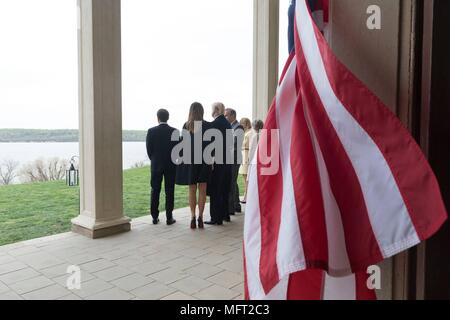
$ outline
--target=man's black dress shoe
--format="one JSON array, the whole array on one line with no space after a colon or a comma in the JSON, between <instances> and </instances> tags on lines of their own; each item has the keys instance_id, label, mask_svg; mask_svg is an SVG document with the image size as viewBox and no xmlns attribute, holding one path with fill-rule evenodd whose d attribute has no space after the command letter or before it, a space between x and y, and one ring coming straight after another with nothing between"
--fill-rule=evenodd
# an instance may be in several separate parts
<instances>
[{"instance_id":1,"label":"man's black dress shoe","mask_svg":"<svg viewBox=\"0 0 450 320\"><path fill-rule=\"evenodd\" d=\"M207 221L205 222L204 223L204 224L209 225L217 225L217 222L211 221Z\"/></svg>"},{"instance_id":2,"label":"man's black dress shoe","mask_svg":"<svg viewBox=\"0 0 450 320\"><path fill-rule=\"evenodd\" d=\"M153 219L153 224L155 225L159 224L160 220L158 219Z\"/></svg>"},{"instance_id":3,"label":"man's black dress shoe","mask_svg":"<svg viewBox=\"0 0 450 320\"><path fill-rule=\"evenodd\" d=\"M174 219L170 219L172 220L167 220L167 225L170 226L176 223L176 220Z\"/></svg>"}]
</instances>

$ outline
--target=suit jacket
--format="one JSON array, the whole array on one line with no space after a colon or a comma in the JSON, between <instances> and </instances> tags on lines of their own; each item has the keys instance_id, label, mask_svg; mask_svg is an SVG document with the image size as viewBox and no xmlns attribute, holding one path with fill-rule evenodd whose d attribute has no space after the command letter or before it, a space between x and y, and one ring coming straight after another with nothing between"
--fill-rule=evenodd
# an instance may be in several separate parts
<instances>
[{"instance_id":1,"label":"suit jacket","mask_svg":"<svg viewBox=\"0 0 450 320\"><path fill-rule=\"evenodd\" d=\"M217 117L214 121L210 123L210 128L218 130L221 132L223 139L223 151L222 149L223 157L223 161L219 162L217 158L216 158L212 173L208 184L207 193L210 196L215 196L222 195L223 199L228 199L229 188L230 184L231 172L231 165L226 164L226 154L232 154L232 145L226 143L227 130L232 130L231 126L227 119L222 115ZM227 200L220 204L225 208L227 204ZM226 211L227 209L223 210Z\"/></svg>"},{"instance_id":2,"label":"suit jacket","mask_svg":"<svg viewBox=\"0 0 450 320\"><path fill-rule=\"evenodd\" d=\"M150 129L149 128L146 141L147 153L151 161L151 167L154 172L158 171L158 172L167 170L176 172L176 166L172 159L172 152L173 148L177 145L178 141L172 141L172 135L176 129L171 127L166 124L162 124L158 126Z\"/></svg>"},{"instance_id":3,"label":"suit jacket","mask_svg":"<svg viewBox=\"0 0 450 320\"><path fill-rule=\"evenodd\" d=\"M219 163L216 162L216 164L226 164L226 156L227 154L231 154L232 150L232 146L227 145L226 141L227 135L227 130L231 130L232 128L230 124L223 114L222 115L218 117L210 124L210 128L218 130L221 132L223 139L223 162Z\"/></svg>"},{"instance_id":4,"label":"suit jacket","mask_svg":"<svg viewBox=\"0 0 450 320\"><path fill-rule=\"evenodd\" d=\"M237 121L235 121L231 126L233 130L234 134L234 143L233 148L234 160L234 164L237 165L241 165L243 161L242 160L242 154L241 152L243 144L245 133L243 126Z\"/></svg>"}]
</instances>

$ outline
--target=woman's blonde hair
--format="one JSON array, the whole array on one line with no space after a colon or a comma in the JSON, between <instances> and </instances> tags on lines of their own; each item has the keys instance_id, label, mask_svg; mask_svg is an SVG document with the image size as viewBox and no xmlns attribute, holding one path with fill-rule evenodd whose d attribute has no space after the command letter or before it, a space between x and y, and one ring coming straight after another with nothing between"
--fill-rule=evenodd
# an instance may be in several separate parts
<instances>
[{"instance_id":1,"label":"woman's blonde hair","mask_svg":"<svg viewBox=\"0 0 450 320\"><path fill-rule=\"evenodd\" d=\"M244 128L245 131L252 129L252 125L250 119L246 118L242 118L240 121L240 123Z\"/></svg>"},{"instance_id":2,"label":"woman's blonde hair","mask_svg":"<svg viewBox=\"0 0 450 320\"><path fill-rule=\"evenodd\" d=\"M190 109L188 121L186 124L186 128L189 132L194 133L195 129L195 122L202 122L204 118L204 110L203 106L199 103L195 102L191 105Z\"/></svg>"}]
</instances>

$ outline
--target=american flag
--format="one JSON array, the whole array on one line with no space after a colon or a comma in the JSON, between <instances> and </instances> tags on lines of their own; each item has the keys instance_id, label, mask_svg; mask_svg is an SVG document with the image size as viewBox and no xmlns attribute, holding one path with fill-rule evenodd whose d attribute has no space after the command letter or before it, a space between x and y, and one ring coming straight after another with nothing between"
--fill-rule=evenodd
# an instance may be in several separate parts
<instances>
[{"instance_id":1,"label":"american flag","mask_svg":"<svg viewBox=\"0 0 450 320\"><path fill-rule=\"evenodd\" d=\"M437 181L425 157L417 144L396 116L338 60L329 47L309 8L320 9L327 18L327 1L317 1L314 8L307 0L297 0L295 11L295 51L289 58L281 78L275 99L266 120L266 134L261 135L260 148L270 149L273 144L280 144L271 158L280 163L280 170L270 176L265 173L267 162L258 152L255 166L250 167L244 238L244 252L246 297L253 300L270 299L375 299L375 294L367 285L367 268L408 249L427 239L439 230L447 217Z\"/></svg>"}]
</instances>

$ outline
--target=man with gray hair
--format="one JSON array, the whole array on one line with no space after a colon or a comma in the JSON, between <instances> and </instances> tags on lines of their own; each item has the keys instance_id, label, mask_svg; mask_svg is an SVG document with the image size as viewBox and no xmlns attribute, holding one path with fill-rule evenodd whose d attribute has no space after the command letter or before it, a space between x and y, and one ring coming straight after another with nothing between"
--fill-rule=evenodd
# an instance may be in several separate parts
<instances>
[{"instance_id":1,"label":"man with gray hair","mask_svg":"<svg viewBox=\"0 0 450 320\"><path fill-rule=\"evenodd\" d=\"M225 110L225 117L231 125L233 132L233 162L231 165L231 177L230 192L228 200L228 211L229 215L235 215L236 212L241 214L242 210L239 197L240 196L238 183L237 182L238 179L240 166L242 165L242 153L241 153L244 137L245 132L243 127L237 120L237 112L233 109L229 108Z\"/></svg>"},{"instance_id":2,"label":"man with gray hair","mask_svg":"<svg viewBox=\"0 0 450 320\"><path fill-rule=\"evenodd\" d=\"M212 116L214 120L211 124L211 128L219 131L223 137L222 152L222 157L215 157L213 169L208 186L208 194L210 197L210 207L211 221L205 222L208 225L223 225L223 221L230 221L228 213L228 200L230 181L231 167L226 163L227 153L231 152L228 147L226 141L227 131L231 130L231 126L224 116L225 108L223 103L214 103L212 106Z\"/></svg>"}]
</instances>

